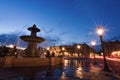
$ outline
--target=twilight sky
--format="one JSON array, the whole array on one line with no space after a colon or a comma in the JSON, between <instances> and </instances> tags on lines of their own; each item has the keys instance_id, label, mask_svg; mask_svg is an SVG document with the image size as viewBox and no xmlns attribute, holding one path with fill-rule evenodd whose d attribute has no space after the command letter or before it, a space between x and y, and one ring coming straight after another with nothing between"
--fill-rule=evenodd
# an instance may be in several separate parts
<instances>
[{"instance_id":1,"label":"twilight sky","mask_svg":"<svg viewBox=\"0 0 120 80\"><path fill-rule=\"evenodd\" d=\"M112 37L120 35L120 0L0 0L0 34L9 34L13 32L19 33L19 35L22 33L26 33L27 35L29 31L26 30L26 29L34 24L36 24L41 30L41 32L37 34L43 36L50 36L54 38L55 37L56 39L56 37L61 39L62 43L72 42L76 42L80 43L85 42L89 43L91 40L95 40L99 41L99 39L95 32L96 27L99 25L105 26L103 27L106 28L106 32L104 38L104 39L108 39Z\"/></svg>"}]
</instances>

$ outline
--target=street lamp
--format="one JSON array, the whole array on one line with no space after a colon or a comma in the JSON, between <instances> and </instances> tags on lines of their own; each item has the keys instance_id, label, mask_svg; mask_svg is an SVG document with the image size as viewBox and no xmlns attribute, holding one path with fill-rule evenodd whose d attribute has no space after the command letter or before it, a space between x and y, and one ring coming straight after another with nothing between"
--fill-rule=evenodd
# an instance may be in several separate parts
<instances>
[{"instance_id":1,"label":"street lamp","mask_svg":"<svg viewBox=\"0 0 120 80\"><path fill-rule=\"evenodd\" d=\"M14 48L14 46L15 45L11 44L7 47Z\"/></svg>"},{"instance_id":2,"label":"street lamp","mask_svg":"<svg viewBox=\"0 0 120 80\"><path fill-rule=\"evenodd\" d=\"M49 46L48 48L47 46L47 50L50 50Z\"/></svg>"},{"instance_id":3,"label":"street lamp","mask_svg":"<svg viewBox=\"0 0 120 80\"><path fill-rule=\"evenodd\" d=\"M62 48L63 55L64 57L64 52L65 48L63 46Z\"/></svg>"},{"instance_id":4,"label":"street lamp","mask_svg":"<svg viewBox=\"0 0 120 80\"><path fill-rule=\"evenodd\" d=\"M50 58L50 48L48 47L45 55L47 57L45 58Z\"/></svg>"},{"instance_id":5,"label":"street lamp","mask_svg":"<svg viewBox=\"0 0 120 80\"><path fill-rule=\"evenodd\" d=\"M77 46L78 51L81 47L80 45L77 45ZM78 58L79 56L79 50L78 52Z\"/></svg>"},{"instance_id":6,"label":"street lamp","mask_svg":"<svg viewBox=\"0 0 120 80\"><path fill-rule=\"evenodd\" d=\"M96 44L96 41L91 41L91 45L93 46L93 50ZM94 54L94 63L92 64L96 65L97 64L95 56L95 51Z\"/></svg>"},{"instance_id":7,"label":"street lamp","mask_svg":"<svg viewBox=\"0 0 120 80\"><path fill-rule=\"evenodd\" d=\"M82 47L79 45L77 45L77 48L80 49Z\"/></svg>"},{"instance_id":8,"label":"street lamp","mask_svg":"<svg viewBox=\"0 0 120 80\"><path fill-rule=\"evenodd\" d=\"M97 33L99 36L101 43L103 54L104 66L104 70L106 71L110 71L110 70L107 64L105 52L103 44L103 36L104 30L100 25L97 29Z\"/></svg>"},{"instance_id":9,"label":"street lamp","mask_svg":"<svg viewBox=\"0 0 120 80\"><path fill-rule=\"evenodd\" d=\"M65 49L63 46L62 48L63 52Z\"/></svg>"}]
</instances>

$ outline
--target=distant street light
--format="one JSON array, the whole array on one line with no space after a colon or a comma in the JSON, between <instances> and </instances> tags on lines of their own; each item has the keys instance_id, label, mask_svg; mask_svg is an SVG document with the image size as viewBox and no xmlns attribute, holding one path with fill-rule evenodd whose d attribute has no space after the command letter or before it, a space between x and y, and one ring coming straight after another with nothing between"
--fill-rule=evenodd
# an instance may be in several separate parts
<instances>
[{"instance_id":1,"label":"distant street light","mask_svg":"<svg viewBox=\"0 0 120 80\"><path fill-rule=\"evenodd\" d=\"M62 48L63 52L65 49L63 46Z\"/></svg>"},{"instance_id":2,"label":"distant street light","mask_svg":"<svg viewBox=\"0 0 120 80\"><path fill-rule=\"evenodd\" d=\"M50 58L50 47L47 47L47 48L46 55L45 53L46 58Z\"/></svg>"},{"instance_id":3,"label":"distant street light","mask_svg":"<svg viewBox=\"0 0 120 80\"><path fill-rule=\"evenodd\" d=\"M110 70L107 64L105 52L103 44L103 36L104 30L100 25L97 29L97 33L99 36L101 43L103 53L104 63L104 70L106 71L110 71Z\"/></svg>"},{"instance_id":4,"label":"distant street light","mask_svg":"<svg viewBox=\"0 0 120 80\"><path fill-rule=\"evenodd\" d=\"M80 45L77 45L77 46L78 51L81 47ZM78 52L78 58L79 56L79 50Z\"/></svg>"},{"instance_id":5,"label":"distant street light","mask_svg":"<svg viewBox=\"0 0 120 80\"><path fill-rule=\"evenodd\" d=\"M14 46L15 45L11 44L7 47L14 48Z\"/></svg>"},{"instance_id":6,"label":"distant street light","mask_svg":"<svg viewBox=\"0 0 120 80\"><path fill-rule=\"evenodd\" d=\"M96 41L91 41L91 46L92 44L93 49L95 49ZM96 65L97 64L95 55L95 51L94 54L94 63L92 64Z\"/></svg>"},{"instance_id":7,"label":"distant street light","mask_svg":"<svg viewBox=\"0 0 120 80\"><path fill-rule=\"evenodd\" d=\"M50 50L49 46L48 48L47 46L47 50Z\"/></svg>"},{"instance_id":8,"label":"distant street light","mask_svg":"<svg viewBox=\"0 0 120 80\"><path fill-rule=\"evenodd\" d=\"M62 47L63 57L64 55L65 48L63 47Z\"/></svg>"},{"instance_id":9,"label":"distant street light","mask_svg":"<svg viewBox=\"0 0 120 80\"><path fill-rule=\"evenodd\" d=\"M82 47L79 45L77 45L77 48L80 49Z\"/></svg>"}]
</instances>

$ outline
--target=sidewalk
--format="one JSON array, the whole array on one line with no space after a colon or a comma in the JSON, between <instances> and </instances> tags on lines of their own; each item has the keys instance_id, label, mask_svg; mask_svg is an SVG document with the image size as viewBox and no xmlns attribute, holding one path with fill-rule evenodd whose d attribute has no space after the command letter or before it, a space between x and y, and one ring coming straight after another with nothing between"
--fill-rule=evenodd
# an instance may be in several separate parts
<instances>
[{"instance_id":1,"label":"sidewalk","mask_svg":"<svg viewBox=\"0 0 120 80\"><path fill-rule=\"evenodd\" d=\"M106 57L106 59L114 61L120 62L120 59L118 58L114 58ZM103 56L96 56L96 58L103 58ZM91 58L93 58L92 56Z\"/></svg>"},{"instance_id":2,"label":"sidewalk","mask_svg":"<svg viewBox=\"0 0 120 80\"><path fill-rule=\"evenodd\" d=\"M120 80L120 77L116 75L113 71L109 72L103 71L102 68L103 70L103 66L101 65L91 65L90 70L91 71L87 72L83 71L83 75L85 80Z\"/></svg>"},{"instance_id":3,"label":"sidewalk","mask_svg":"<svg viewBox=\"0 0 120 80\"><path fill-rule=\"evenodd\" d=\"M114 72L118 75L120 76L120 67L119 69L120 65L120 59L116 58L112 58L106 57L107 61L107 64L113 71ZM103 57L101 56L96 56L96 59L97 63L104 64L103 61ZM94 62L94 58L90 57L92 58L90 58L91 62Z\"/></svg>"}]
</instances>

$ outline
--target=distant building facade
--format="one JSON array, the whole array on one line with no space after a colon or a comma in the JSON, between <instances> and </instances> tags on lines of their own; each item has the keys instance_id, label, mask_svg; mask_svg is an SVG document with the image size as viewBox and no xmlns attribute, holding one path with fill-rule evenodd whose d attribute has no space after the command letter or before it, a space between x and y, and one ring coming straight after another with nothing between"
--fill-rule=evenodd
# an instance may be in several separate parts
<instances>
[{"instance_id":1,"label":"distant building facade","mask_svg":"<svg viewBox=\"0 0 120 80\"><path fill-rule=\"evenodd\" d=\"M64 56L69 57L75 56L73 57L89 57L91 52L97 52L95 50L90 47L90 46L85 43L83 44L75 44L71 45L57 46L52 46L49 48L50 52L54 52L55 54L55 56L62 56L60 55Z\"/></svg>"},{"instance_id":2,"label":"distant building facade","mask_svg":"<svg viewBox=\"0 0 120 80\"><path fill-rule=\"evenodd\" d=\"M120 57L120 41L116 40L118 41L115 41L103 42L106 55L110 57Z\"/></svg>"}]
</instances>

